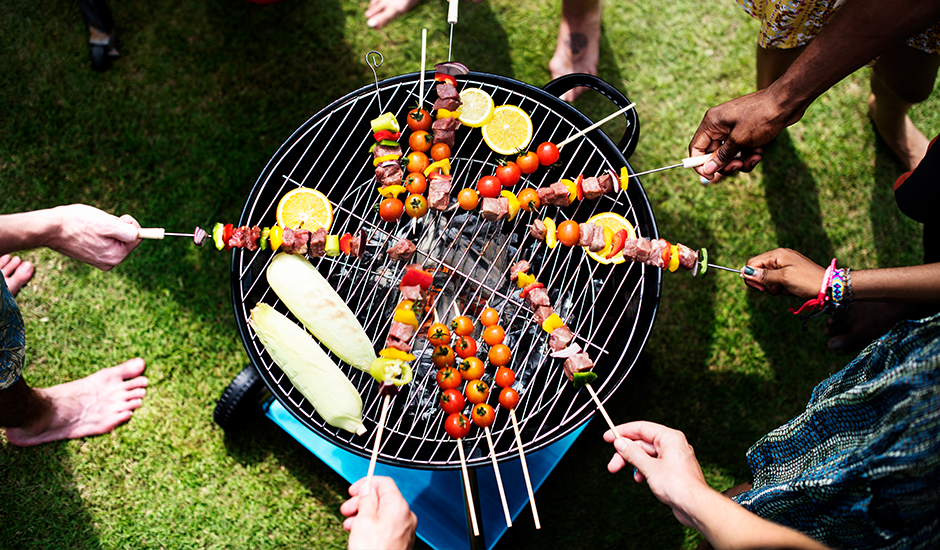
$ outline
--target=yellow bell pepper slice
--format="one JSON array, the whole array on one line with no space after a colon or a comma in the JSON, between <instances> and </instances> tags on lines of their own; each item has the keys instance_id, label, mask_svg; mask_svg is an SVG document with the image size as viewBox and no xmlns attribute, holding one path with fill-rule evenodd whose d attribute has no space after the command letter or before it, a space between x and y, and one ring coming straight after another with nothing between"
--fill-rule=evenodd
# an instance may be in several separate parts
<instances>
[{"instance_id":1,"label":"yellow bell pepper slice","mask_svg":"<svg viewBox=\"0 0 940 550\"><path fill-rule=\"evenodd\" d=\"M669 272L674 272L678 269L679 265L679 254L677 245L671 245L670 256L668 267Z\"/></svg>"},{"instance_id":2,"label":"yellow bell pepper slice","mask_svg":"<svg viewBox=\"0 0 940 550\"><path fill-rule=\"evenodd\" d=\"M383 349L379 351L379 356L387 358L400 360L403 361L412 361L415 359L415 355L405 352L395 348L388 347Z\"/></svg>"},{"instance_id":3,"label":"yellow bell pepper slice","mask_svg":"<svg viewBox=\"0 0 940 550\"><path fill-rule=\"evenodd\" d=\"M569 192L569 202L574 203L577 199L577 184L573 181L569 179L562 179L561 182L568 188Z\"/></svg>"},{"instance_id":4,"label":"yellow bell pepper slice","mask_svg":"<svg viewBox=\"0 0 940 550\"><path fill-rule=\"evenodd\" d=\"M283 232L282 228L278 225L274 225L271 229L269 233L269 240L272 252L277 252L283 242Z\"/></svg>"},{"instance_id":5,"label":"yellow bell pepper slice","mask_svg":"<svg viewBox=\"0 0 940 550\"><path fill-rule=\"evenodd\" d=\"M413 309L414 301L410 300L404 300L400 302L396 305L396 310L402 309L411 310Z\"/></svg>"},{"instance_id":6,"label":"yellow bell pepper slice","mask_svg":"<svg viewBox=\"0 0 940 550\"><path fill-rule=\"evenodd\" d=\"M627 167L622 167L620 171L620 186L623 191L627 191L629 183L630 176Z\"/></svg>"},{"instance_id":7,"label":"yellow bell pepper slice","mask_svg":"<svg viewBox=\"0 0 940 550\"><path fill-rule=\"evenodd\" d=\"M402 185L390 185L378 188L377 190L379 194L386 198L396 198L402 193L406 192L406 188Z\"/></svg>"},{"instance_id":8,"label":"yellow bell pepper slice","mask_svg":"<svg viewBox=\"0 0 940 550\"><path fill-rule=\"evenodd\" d=\"M605 226L604 229L604 234L605 246L602 250L597 253L600 257L605 258L610 251L612 247L613 236L614 234L613 230Z\"/></svg>"},{"instance_id":9,"label":"yellow bell pepper slice","mask_svg":"<svg viewBox=\"0 0 940 550\"><path fill-rule=\"evenodd\" d=\"M415 313L412 309L398 309L394 312L393 321L401 323L415 327L417 329L419 325L419 322Z\"/></svg>"},{"instance_id":10,"label":"yellow bell pepper slice","mask_svg":"<svg viewBox=\"0 0 940 550\"><path fill-rule=\"evenodd\" d=\"M565 326L564 322L557 313L552 313L542 324L542 328L549 334L554 330L561 327Z\"/></svg>"},{"instance_id":11,"label":"yellow bell pepper slice","mask_svg":"<svg viewBox=\"0 0 940 550\"><path fill-rule=\"evenodd\" d=\"M530 284L536 282L535 276L527 273L519 273L516 283L517 287L521 289Z\"/></svg>"},{"instance_id":12,"label":"yellow bell pepper slice","mask_svg":"<svg viewBox=\"0 0 940 550\"><path fill-rule=\"evenodd\" d=\"M547 246L551 249L555 248L558 242L556 232L556 225L554 221L549 218L545 218L543 222L546 228L546 232L545 241Z\"/></svg>"},{"instance_id":13,"label":"yellow bell pepper slice","mask_svg":"<svg viewBox=\"0 0 940 550\"><path fill-rule=\"evenodd\" d=\"M443 108L437 109L436 118L438 120L446 118L456 118L460 115L459 111L453 111Z\"/></svg>"},{"instance_id":14,"label":"yellow bell pepper slice","mask_svg":"<svg viewBox=\"0 0 940 550\"><path fill-rule=\"evenodd\" d=\"M508 202L508 209L509 219L511 222L521 209L521 204L516 195L510 191L506 190L501 190L501 196L507 198Z\"/></svg>"},{"instance_id":15,"label":"yellow bell pepper slice","mask_svg":"<svg viewBox=\"0 0 940 550\"><path fill-rule=\"evenodd\" d=\"M377 166L382 163L388 161L398 160L401 156L397 154L391 154L378 157L373 160L373 166Z\"/></svg>"},{"instance_id":16,"label":"yellow bell pepper slice","mask_svg":"<svg viewBox=\"0 0 940 550\"><path fill-rule=\"evenodd\" d=\"M437 171L439 169L443 175L450 175L451 166L449 158L445 158L434 162L429 165L423 172L425 176L429 176L433 172Z\"/></svg>"}]
</instances>

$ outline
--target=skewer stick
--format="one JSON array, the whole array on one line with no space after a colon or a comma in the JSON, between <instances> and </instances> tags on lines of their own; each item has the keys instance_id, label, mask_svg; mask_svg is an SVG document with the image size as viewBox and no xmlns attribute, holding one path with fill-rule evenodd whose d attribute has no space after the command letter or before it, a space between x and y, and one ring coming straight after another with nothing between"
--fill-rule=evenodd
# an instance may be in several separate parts
<instances>
[{"instance_id":1,"label":"skewer stick","mask_svg":"<svg viewBox=\"0 0 940 550\"><path fill-rule=\"evenodd\" d=\"M379 421L377 428L375 441L371 457L367 475L367 482L371 482L374 472L381 441L384 426L386 419L387 413L390 403L391 395L385 395Z\"/></svg>"},{"instance_id":2,"label":"skewer stick","mask_svg":"<svg viewBox=\"0 0 940 550\"><path fill-rule=\"evenodd\" d=\"M422 30L422 39L421 62L419 77L419 108L423 108L424 98L424 86L426 62L427 32L426 28Z\"/></svg>"},{"instance_id":3,"label":"skewer stick","mask_svg":"<svg viewBox=\"0 0 940 550\"><path fill-rule=\"evenodd\" d=\"M512 527L511 517L508 506L497 461L495 455L495 451L489 427L484 427L486 438L489 446L491 459L493 464L494 471L506 521L507 527Z\"/></svg>"},{"instance_id":4,"label":"skewer stick","mask_svg":"<svg viewBox=\"0 0 940 550\"><path fill-rule=\"evenodd\" d=\"M618 439L622 437L616 429L616 428L602 404L597 395L593 389L590 384L586 384L585 387L595 402L600 412L611 430Z\"/></svg>"},{"instance_id":5,"label":"skewer stick","mask_svg":"<svg viewBox=\"0 0 940 550\"><path fill-rule=\"evenodd\" d=\"M456 316L457 317L461 316L461 314L459 308L458 308L456 299L452 302L452 306Z\"/></svg>"},{"instance_id":6,"label":"skewer stick","mask_svg":"<svg viewBox=\"0 0 940 550\"><path fill-rule=\"evenodd\" d=\"M569 143L591 131L618 116L635 107L636 103L631 103L631 104L623 108L573 135L563 141L556 146L560 149Z\"/></svg>"},{"instance_id":7,"label":"skewer stick","mask_svg":"<svg viewBox=\"0 0 940 550\"><path fill-rule=\"evenodd\" d=\"M472 528L474 536L479 536L479 528L477 522L475 509L473 502L467 469L465 456L462 445L462 439L457 439L457 447L461 462L461 467L464 484L464 488L466 495L468 509L471 520Z\"/></svg>"},{"instance_id":8,"label":"skewer stick","mask_svg":"<svg viewBox=\"0 0 940 550\"><path fill-rule=\"evenodd\" d=\"M510 413L521 463L522 467L530 504L534 520L535 528L540 530L540 522L534 497L534 494L527 465L524 454L520 431L517 419L513 409L510 409Z\"/></svg>"}]
</instances>

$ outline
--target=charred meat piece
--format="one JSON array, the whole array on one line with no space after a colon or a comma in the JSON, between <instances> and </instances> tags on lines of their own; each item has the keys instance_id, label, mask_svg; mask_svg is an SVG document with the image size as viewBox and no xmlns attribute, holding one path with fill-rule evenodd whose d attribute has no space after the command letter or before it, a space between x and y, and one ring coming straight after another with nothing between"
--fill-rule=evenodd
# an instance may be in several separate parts
<instances>
[{"instance_id":1,"label":"charred meat piece","mask_svg":"<svg viewBox=\"0 0 940 550\"><path fill-rule=\"evenodd\" d=\"M599 186L603 193L610 193L614 191L614 180L610 173L605 173L602 175L597 177L597 181Z\"/></svg>"},{"instance_id":2,"label":"charred meat piece","mask_svg":"<svg viewBox=\"0 0 940 550\"><path fill-rule=\"evenodd\" d=\"M364 250L366 238L364 229L360 229L359 231L353 234L350 240L350 254L358 259L360 259Z\"/></svg>"},{"instance_id":3,"label":"charred meat piece","mask_svg":"<svg viewBox=\"0 0 940 550\"><path fill-rule=\"evenodd\" d=\"M450 181L444 178L433 178L428 185L428 199L429 207L435 209L443 211L448 207L450 200L450 195L451 185Z\"/></svg>"},{"instance_id":4,"label":"charred meat piece","mask_svg":"<svg viewBox=\"0 0 940 550\"><path fill-rule=\"evenodd\" d=\"M308 251L308 241L310 232L304 229L294 229L294 241L291 250L292 253L297 254L306 254ZM325 229L324 231L324 243L325 241Z\"/></svg>"},{"instance_id":5,"label":"charred meat piece","mask_svg":"<svg viewBox=\"0 0 940 550\"><path fill-rule=\"evenodd\" d=\"M400 146L385 146L378 143L373 150L374 159L390 155L395 155L402 156L402 151Z\"/></svg>"},{"instance_id":6,"label":"charred meat piece","mask_svg":"<svg viewBox=\"0 0 940 550\"><path fill-rule=\"evenodd\" d=\"M510 268L510 280L514 282L517 280L520 273L527 273L531 268L530 263L526 260L521 260L513 264Z\"/></svg>"},{"instance_id":7,"label":"charred meat piece","mask_svg":"<svg viewBox=\"0 0 940 550\"><path fill-rule=\"evenodd\" d=\"M551 302L546 289L544 288L532 288L526 295L526 300L533 309L545 306L551 306Z\"/></svg>"},{"instance_id":8,"label":"charred meat piece","mask_svg":"<svg viewBox=\"0 0 940 550\"><path fill-rule=\"evenodd\" d=\"M407 353L411 351L411 346L409 342L415 330L413 326L397 322L392 322L386 342L386 347L391 347L398 349Z\"/></svg>"},{"instance_id":9,"label":"charred meat piece","mask_svg":"<svg viewBox=\"0 0 940 550\"><path fill-rule=\"evenodd\" d=\"M583 247L590 246L593 241L593 237L596 230L597 230L597 226L592 223L579 223L580 235L578 245Z\"/></svg>"},{"instance_id":10,"label":"charred meat piece","mask_svg":"<svg viewBox=\"0 0 940 550\"><path fill-rule=\"evenodd\" d=\"M448 83L440 83L436 85L436 91L439 98L460 100L459 93L453 85Z\"/></svg>"},{"instance_id":11,"label":"charred meat piece","mask_svg":"<svg viewBox=\"0 0 940 550\"><path fill-rule=\"evenodd\" d=\"M637 239L636 246L637 251L636 256L636 261L646 263L652 249L650 241L640 238L642 239Z\"/></svg>"},{"instance_id":12,"label":"charred meat piece","mask_svg":"<svg viewBox=\"0 0 940 550\"><path fill-rule=\"evenodd\" d=\"M554 313L554 309L550 306L541 306L535 309L534 319L540 326L549 317Z\"/></svg>"},{"instance_id":13,"label":"charred meat piece","mask_svg":"<svg viewBox=\"0 0 940 550\"><path fill-rule=\"evenodd\" d=\"M413 285L411 286L403 286L399 288L401 294L402 300L406 300L419 301L424 299L420 285Z\"/></svg>"},{"instance_id":14,"label":"charred meat piece","mask_svg":"<svg viewBox=\"0 0 940 550\"><path fill-rule=\"evenodd\" d=\"M679 254L679 267L686 270L692 270L695 264L698 260L698 252L678 242L677 246Z\"/></svg>"},{"instance_id":15,"label":"charred meat piece","mask_svg":"<svg viewBox=\"0 0 940 550\"><path fill-rule=\"evenodd\" d=\"M637 253L638 255L637 243L639 239L633 238L628 237L624 242L624 247L622 251L624 258L633 261L637 261Z\"/></svg>"},{"instance_id":16,"label":"charred meat piece","mask_svg":"<svg viewBox=\"0 0 940 550\"><path fill-rule=\"evenodd\" d=\"M594 177L587 177L582 179L581 185L584 197L590 200L595 200L605 193L604 189L600 186L598 178Z\"/></svg>"},{"instance_id":17,"label":"charred meat piece","mask_svg":"<svg viewBox=\"0 0 940 550\"><path fill-rule=\"evenodd\" d=\"M586 371L592 369L594 365L589 356L585 352L580 352L566 359L564 365L564 371L569 380L573 381L573 377L574 373Z\"/></svg>"},{"instance_id":18,"label":"charred meat piece","mask_svg":"<svg viewBox=\"0 0 940 550\"><path fill-rule=\"evenodd\" d=\"M282 239L281 250L289 253L291 252L294 244L294 231L288 228L283 230L282 235Z\"/></svg>"},{"instance_id":19,"label":"charred meat piece","mask_svg":"<svg viewBox=\"0 0 940 550\"><path fill-rule=\"evenodd\" d=\"M312 257L321 257L325 256L325 246L327 235L327 230L322 227L310 233L309 242L309 247L308 254Z\"/></svg>"},{"instance_id":20,"label":"charred meat piece","mask_svg":"<svg viewBox=\"0 0 940 550\"><path fill-rule=\"evenodd\" d=\"M399 261L410 261L414 255L416 248L415 244L411 241L407 239L400 239L388 249L387 253L392 260Z\"/></svg>"},{"instance_id":21,"label":"charred meat piece","mask_svg":"<svg viewBox=\"0 0 940 550\"><path fill-rule=\"evenodd\" d=\"M481 216L488 221L495 221L508 218L509 206L508 198L504 197L500 197L498 198L483 198L481 209Z\"/></svg>"},{"instance_id":22,"label":"charred meat piece","mask_svg":"<svg viewBox=\"0 0 940 550\"><path fill-rule=\"evenodd\" d=\"M670 246L668 242L662 239L658 239L650 242L651 250L645 263L654 267L665 268L666 266L662 256L664 250Z\"/></svg>"},{"instance_id":23,"label":"charred meat piece","mask_svg":"<svg viewBox=\"0 0 940 550\"><path fill-rule=\"evenodd\" d=\"M441 109L445 109L449 111L456 111L460 107L462 103L459 99L439 98L433 103L432 110L436 111Z\"/></svg>"},{"instance_id":24,"label":"charred meat piece","mask_svg":"<svg viewBox=\"0 0 940 550\"><path fill-rule=\"evenodd\" d=\"M539 240L544 240L547 232L547 229L543 221L536 218L529 227L529 233L535 238Z\"/></svg>"},{"instance_id":25,"label":"charred meat piece","mask_svg":"<svg viewBox=\"0 0 940 550\"><path fill-rule=\"evenodd\" d=\"M375 167L375 178L382 188L391 185L401 184L402 176L403 174L401 166L398 161L386 161Z\"/></svg>"},{"instance_id":26,"label":"charred meat piece","mask_svg":"<svg viewBox=\"0 0 940 550\"><path fill-rule=\"evenodd\" d=\"M602 250L606 247L605 234L604 236L605 230L601 227L596 227L592 238L591 244L587 246L590 252L598 252Z\"/></svg>"},{"instance_id":27,"label":"charred meat piece","mask_svg":"<svg viewBox=\"0 0 940 550\"><path fill-rule=\"evenodd\" d=\"M552 351L560 351L566 348L573 339L574 335L570 329L566 326L562 326L552 331L549 338L549 344Z\"/></svg>"},{"instance_id":28,"label":"charred meat piece","mask_svg":"<svg viewBox=\"0 0 940 550\"><path fill-rule=\"evenodd\" d=\"M570 192L564 183L556 182L547 187L539 188L537 191L541 204L546 205L550 205L563 207L570 205Z\"/></svg>"},{"instance_id":29,"label":"charred meat piece","mask_svg":"<svg viewBox=\"0 0 940 550\"><path fill-rule=\"evenodd\" d=\"M226 244L231 248L241 248L245 246L245 227L236 227L232 229L232 233L228 240Z\"/></svg>"}]
</instances>

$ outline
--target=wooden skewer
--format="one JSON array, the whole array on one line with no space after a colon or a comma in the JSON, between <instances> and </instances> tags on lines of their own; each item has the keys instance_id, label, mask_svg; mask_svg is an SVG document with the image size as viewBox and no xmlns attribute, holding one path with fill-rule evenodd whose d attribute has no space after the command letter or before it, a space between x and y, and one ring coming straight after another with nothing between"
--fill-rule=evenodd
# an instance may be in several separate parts
<instances>
[{"instance_id":1,"label":"wooden skewer","mask_svg":"<svg viewBox=\"0 0 940 550\"><path fill-rule=\"evenodd\" d=\"M367 475L367 482L371 482L374 472L381 441L384 426L386 419L387 413L390 403L391 395L385 395L379 421L377 428L375 441Z\"/></svg>"},{"instance_id":2,"label":"wooden skewer","mask_svg":"<svg viewBox=\"0 0 940 550\"><path fill-rule=\"evenodd\" d=\"M425 76L426 58L427 36L427 28L422 29L422 40L421 63L419 78L419 108L422 108L424 103L424 84Z\"/></svg>"},{"instance_id":3,"label":"wooden skewer","mask_svg":"<svg viewBox=\"0 0 940 550\"><path fill-rule=\"evenodd\" d=\"M616 428L602 404L597 395L593 389L590 384L586 384L585 387L595 402L601 414L608 424L609 427L614 434L616 438L620 439L622 437L616 429Z\"/></svg>"},{"instance_id":4,"label":"wooden skewer","mask_svg":"<svg viewBox=\"0 0 940 550\"><path fill-rule=\"evenodd\" d=\"M480 532L477 522L475 509L473 502L467 469L465 455L462 446L462 439L457 439L457 447L461 462L461 466L464 485L469 513L471 520L472 528L474 536L479 536Z\"/></svg>"},{"instance_id":5,"label":"wooden skewer","mask_svg":"<svg viewBox=\"0 0 940 550\"><path fill-rule=\"evenodd\" d=\"M489 427L484 427L486 438L489 446L491 459L493 464L494 471L506 521L507 527L512 527L511 517L506 498L497 461L495 455L495 451Z\"/></svg>"},{"instance_id":6,"label":"wooden skewer","mask_svg":"<svg viewBox=\"0 0 940 550\"><path fill-rule=\"evenodd\" d=\"M521 463L532 512L536 529L540 529L540 522L534 497L534 494L527 465L524 454L520 431L517 419L513 409L510 409L510 413Z\"/></svg>"},{"instance_id":7,"label":"wooden skewer","mask_svg":"<svg viewBox=\"0 0 940 550\"><path fill-rule=\"evenodd\" d=\"M603 119L573 135L563 141L556 146L560 149L567 144L600 126L619 115L622 114L635 107L636 103L631 103L631 104L606 117Z\"/></svg>"}]
</instances>

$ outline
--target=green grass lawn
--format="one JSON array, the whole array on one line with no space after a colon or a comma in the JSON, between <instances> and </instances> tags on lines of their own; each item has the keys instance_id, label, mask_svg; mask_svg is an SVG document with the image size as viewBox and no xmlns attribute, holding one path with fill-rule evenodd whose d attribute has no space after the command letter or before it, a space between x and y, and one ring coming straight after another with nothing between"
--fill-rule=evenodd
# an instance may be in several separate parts
<instances>
[{"instance_id":1,"label":"green grass lawn","mask_svg":"<svg viewBox=\"0 0 940 550\"><path fill-rule=\"evenodd\" d=\"M305 120L336 98L372 81L363 54L376 48L386 55L380 78L419 70L421 27L429 29L429 61L446 59L448 30L443 2L428 0L381 32L365 26L366 0L289 0L261 7L240 0L112 1L125 54L110 72L98 75L88 68L86 32L74 1L7 1L0 21L0 214L80 202L134 216L144 225L179 229L237 219L255 179L280 144ZM232 316L228 255L171 240L144 243L120 266L106 274L42 249L22 254L37 265L37 276L18 298L28 328L28 382L36 387L56 384L139 355L148 361L149 395L130 423L105 436L22 449L0 442L0 548L343 548L346 542L339 510L348 484L278 428L260 418L245 434L227 435L212 422L211 411L224 388L247 362ZM898 213L891 185L901 170L866 118L867 69L836 85L769 149L757 171L704 189L690 171L668 171L643 178L664 239L708 247L714 261L732 267L776 246L790 246L823 263L835 256L852 268L914 264L921 259L920 227ZM735 275L719 273L705 280L666 274L659 316L642 360L607 409L615 421L649 419L686 431L711 484L720 490L750 478L743 453L759 436L801 411L813 386L848 360L826 352L821 320L804 332L786 309L792 302L748 291ZM631 162L639 170L677 162L707 107L753 90L753 48L758 26L729 0L607 2L599 74L638 103L642 137ZM594 420L537 495L543 528L536 532L526 511L499 544L508 548L694 548L698 535L682 527L645 487L605 471L613 448L602 442L603 422ZM454 40L454 58L479 71L501 74L540 86L549 80L547 64L554 50L560 2L489 0L479 5L463 2ZM940 128L940 101L935 95L910 115L932 137ZM600 95L587 95L575 105L595 121L614 110ZM617 138L621 130L614 121L606 128Z\"/></svg>"}]
</instances>

